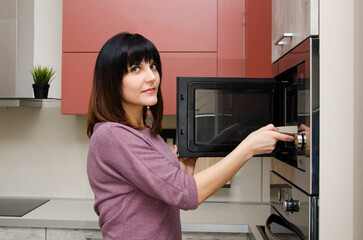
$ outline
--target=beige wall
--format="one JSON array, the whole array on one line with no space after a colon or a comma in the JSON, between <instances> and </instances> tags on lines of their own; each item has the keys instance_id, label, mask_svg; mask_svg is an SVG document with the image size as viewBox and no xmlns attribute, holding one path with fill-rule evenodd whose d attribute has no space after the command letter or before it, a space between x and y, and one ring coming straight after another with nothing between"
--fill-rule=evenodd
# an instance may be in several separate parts
<instances>
[{"instance_id":1,"label":"beige wall","mask_svg":"<svg viewBox=\"0 0 363 240\"><path fill-rule=\"evenodd\" d=\"M363 166L362 162L363 148L363 130L362 126L363 118L362 103L363 77L363 30L362 26L363 18L362 14L363 6L361 0L320 0L320 36L321 40L320 49L321 109L320 170L320 239L360 239L363 233L361 225L363 214L362 208L363 192L363 180L362 176Z\"/></svg>"},{"instance_id":2,"label":"beige wall","mask_svg":"<svg viewBox=\"0 0 363 240\"><path fill-rule=\"evenodd\" d=\"M62 0L34 0L34 58L33 60L34 64L39 64L51 66L56 70L55 78L50 85L52 86L49 90L49 97L57 98L61 98L61 70L62 48Z\"/></svg>"},{"instance_id":3,"label":"beige wall","mask_svg":"<svg viewBox=\"0 0 363 240\"><path fill-rule=\"evenodd\" d=\"M60 102L56 103L45 103L43 108L29 108L25 107L17 108L0 108L0 192L0 196L4 196L70 198L91 198L92 194L89 188L86 172L86 163L88 144L88 139L85 128L85 115L62 115L60 112Z\"/></svg>"}]
</instances>

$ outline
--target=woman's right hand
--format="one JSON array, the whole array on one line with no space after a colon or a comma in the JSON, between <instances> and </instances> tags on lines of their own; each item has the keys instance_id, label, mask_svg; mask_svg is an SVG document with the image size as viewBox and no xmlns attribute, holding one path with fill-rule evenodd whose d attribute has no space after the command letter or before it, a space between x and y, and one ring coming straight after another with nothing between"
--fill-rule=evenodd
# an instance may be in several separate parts
<instances>
[{"instance_id":1,"label":"woman's right hand","mask_svg":"<svg viewBox=\"0 0 363 240\"><path fill-rule=\"evenodd\" d=\"M294 141L296 137L286 134L285 134L278 132L278 130L273 124L269 124L269 125L263 127L255 131L248 135L248 136L242 143L243 147L247 147L247 149L249 149L252 156L271 153L275 148L277 142L280 141Z\"/></svg>"}]
</instances>

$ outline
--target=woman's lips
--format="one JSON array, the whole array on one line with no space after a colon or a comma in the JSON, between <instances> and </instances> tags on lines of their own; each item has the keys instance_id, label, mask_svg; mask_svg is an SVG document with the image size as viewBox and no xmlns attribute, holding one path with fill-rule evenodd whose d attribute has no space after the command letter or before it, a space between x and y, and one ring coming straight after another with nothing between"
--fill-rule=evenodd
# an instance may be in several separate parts
<instances>
[{"instance_id":1,"label":"woman's lips","mask_svg":"<svg viewBox=\"0 0 363 240\"><path fill-rule=\"evenodd\" d=\"M141 92L146 93L154 93L155 92L155 88L151 88L147 89Z\"/></svg>"}]
</instances>

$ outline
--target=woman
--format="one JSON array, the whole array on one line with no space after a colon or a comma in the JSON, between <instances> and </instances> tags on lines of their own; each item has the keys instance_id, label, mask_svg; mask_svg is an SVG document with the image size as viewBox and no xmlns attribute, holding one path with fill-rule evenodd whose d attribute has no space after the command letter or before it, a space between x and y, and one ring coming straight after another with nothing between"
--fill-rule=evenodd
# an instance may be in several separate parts
<instances>
[{"instance_id":1,"label":"woman","mask_svg":"<svg viewBox=\"0 0 363 240\"><path fill-rule=\"evenodd\" d=\"M181 227L179 209L189 210L194 209L222 186L254 155L272 152L277 140L292 141L292 137L277 132L273 125L267 126L251 134L233 151L218 163L207 169L192 176L196 159L183 159L179 161L160 136L163 107L160 85L162 73L160 57L156 47L148 40L139 34L120 33L108 40L102 48L98 56L95 67L93 87L90 99L89 112L87 118L87 130L90 141L87 168L90 184L95 196L95 210L99 217L99 222L104 239L181 239ZM147 125L145 121L149 106L153 118L151 126Z\"/></svg>"}]
</instances>

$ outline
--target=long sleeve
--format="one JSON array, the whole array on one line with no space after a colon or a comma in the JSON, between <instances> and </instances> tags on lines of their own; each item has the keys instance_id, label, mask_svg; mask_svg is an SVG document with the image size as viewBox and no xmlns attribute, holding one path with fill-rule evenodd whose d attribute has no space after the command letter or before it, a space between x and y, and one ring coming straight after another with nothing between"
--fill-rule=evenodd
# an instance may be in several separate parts
<instances>
[{"instance_id":1,"label":"long sleeve","mask_svg":"<svg viewBox=\"0 0 363 240\"><path fill-rule=\"evenodd\" d=\"M159 136L151 136L148 129L139 131L124 125L115 123L103 123L97 125L91 139L88 157L88 170L89 180L96 197L95 210L100 216L100 225L102 226L112 219L117 215L122 219L127 216L129 222L131 216L135 217L136 222L141 216L143 221L149 219L155 222L155 218L169 214L174 215L170 213L170 207L177 209L194 209L198 207L198 199L196 186L194 177L186 175L180 168L178 160L172 152ZM161 212L167 209L166 213ZM159 221L165 221L164 218Z\"/></svg>"}]
</instances>

